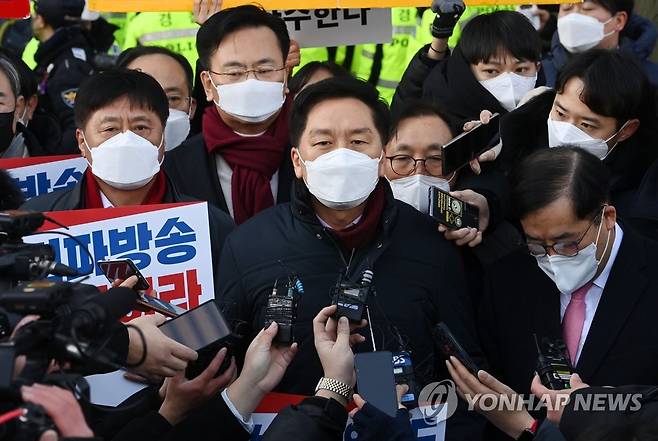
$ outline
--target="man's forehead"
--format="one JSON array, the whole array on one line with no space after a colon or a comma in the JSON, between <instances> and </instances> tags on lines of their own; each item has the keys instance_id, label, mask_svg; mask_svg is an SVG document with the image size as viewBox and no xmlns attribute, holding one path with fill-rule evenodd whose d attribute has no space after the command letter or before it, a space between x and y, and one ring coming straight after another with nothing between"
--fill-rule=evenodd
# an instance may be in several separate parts
<instances>
[{"instance_id":1,"label":"man's forehead","mask_svg":"<svg viewBox=\"0 0 658 441\"><path fill-rule=\"evenodd\" d=\"M142 119L157 119L158 117L155 111L150 109L139 103L132 103L125 99L121 99L108 104L96 110L92 115L92 119L100 121L107 120L121 120L125 119L129 120Z\"/></svg>"}]
</instances>

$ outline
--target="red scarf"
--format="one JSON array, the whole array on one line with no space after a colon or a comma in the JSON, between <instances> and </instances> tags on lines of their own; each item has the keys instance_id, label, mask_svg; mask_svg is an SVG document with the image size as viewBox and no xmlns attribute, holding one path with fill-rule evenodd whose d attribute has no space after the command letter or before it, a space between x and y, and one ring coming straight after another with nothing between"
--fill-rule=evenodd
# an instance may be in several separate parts
<instances>
[{"instance_id":1,"label":"red scarf","mask_svg":"<svg viewBox=\"0 0 658 441\"><path fill-rule=\"evenodd\" d=\"M361 218L358 223L340 231L330 230L338 239L344 247L348 250L359 248L368 244L375 238L385 205L385 192L383 184L380 182L369 197Z\"/></svg>"},{"instance_id":2,"label":"red scarf","mask_svg":"<svg viewBox=\"0 0 658 441\"><path fill-rule=\"evenodd\" d=\"M85 185L84 192L84 208L90 209L93 208L103 208L101 196L101 191L97 181L90 168L86 169L84 181ZM164 171L160 171L156 176L154 183L141 205L159 204L164 202L167 187L166 182L166 177Z\"/></svg>"},{"instance_id":3,"label":"red scarf","mask_svg":"<svg viewBox=\"0 0 658 441\"><path fill-rule=\"evenodd\" d=\"M270 184L271 179L281 165L286 150L289 145L288 115L292 104L292 98L288 97L280 113L264 134L252 137L246 137L236 134L221 118L215 105L208 106L204 114L202 123L204 140L209 153L214 154L220 154L232 169L231 190L234 219L236 224L240 224L261 211L274 205L274 200Z\"/></svg>"}]
</instances>

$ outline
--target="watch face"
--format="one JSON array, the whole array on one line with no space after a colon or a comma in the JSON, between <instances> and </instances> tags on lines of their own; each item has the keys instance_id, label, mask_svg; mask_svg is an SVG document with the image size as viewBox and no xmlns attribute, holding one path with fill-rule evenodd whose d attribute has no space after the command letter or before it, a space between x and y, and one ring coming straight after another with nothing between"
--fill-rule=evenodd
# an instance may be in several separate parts
<instances>
[{"instance_id":1,"label":"watch face","mask_svg":"<svg viewBox=\"0 0 658 441\"><path fill-rule=\"evenodd\" d=\"M459 201L453 199L451 203L451 207L453 212L456 214L461 214L461 209L462 209L461 205Z\"/></svg>"}]
</instances>

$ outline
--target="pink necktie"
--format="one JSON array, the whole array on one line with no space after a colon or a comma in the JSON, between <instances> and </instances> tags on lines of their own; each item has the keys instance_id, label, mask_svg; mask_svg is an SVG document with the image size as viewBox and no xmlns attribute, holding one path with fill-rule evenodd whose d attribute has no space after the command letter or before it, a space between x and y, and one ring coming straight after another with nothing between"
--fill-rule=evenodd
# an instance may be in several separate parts
<instances>
[{"instance_id":1,"label":"pink necktie","mask_svg":"<svg viewBox=\"0 0 658 441\"><path fill-rule=\"evenodd\" d=\"M570 301L566 309L562 324L563 332L563 338L567 346L573 366L575 365L583 327L585 322L586 310L585 298L592 285L592 281L572 293Z\"/></svg>"}]
</instances>

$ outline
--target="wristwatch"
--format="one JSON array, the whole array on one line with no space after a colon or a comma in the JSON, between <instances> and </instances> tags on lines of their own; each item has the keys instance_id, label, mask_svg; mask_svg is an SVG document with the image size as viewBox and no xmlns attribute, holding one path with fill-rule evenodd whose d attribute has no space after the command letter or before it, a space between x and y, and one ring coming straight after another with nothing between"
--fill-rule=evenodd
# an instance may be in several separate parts
<instances>
[{"instance_id":1,"label":"wristwatch","mask_svg":"<svg viewBox=\"0 0 658 441\"><path fill-rule=\"evenodd\" d=\"M349 401L352 395L352 388L346 384L341 381L330 378L322 377L318 383L315 389L316 394L320 390L327 390L336 394L344 398Z\"/></svg>"}]
</instances>

